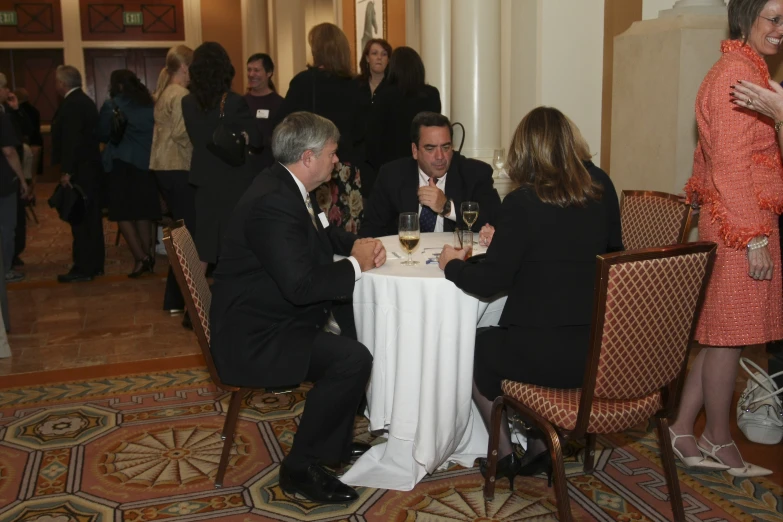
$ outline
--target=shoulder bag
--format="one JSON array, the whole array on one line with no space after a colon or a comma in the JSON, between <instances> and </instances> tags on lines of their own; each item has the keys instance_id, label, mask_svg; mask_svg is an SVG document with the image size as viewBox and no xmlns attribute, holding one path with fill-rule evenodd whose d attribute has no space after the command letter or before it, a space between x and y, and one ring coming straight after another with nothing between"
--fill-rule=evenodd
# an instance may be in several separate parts
<instances>
[{"instance_id":1,"label":"shoulder bag","mask_svg":"<svg viewBox=\"0 0 783 522\"><path fill-rule=\"evenodd\" d=\"M225 105L228 93L224 93L221 99L219 110L219 122L212 136L212 140L207 143L207 149L226 163L234 167L242 166L246 160L246 143L244 134L230 130L225 123Z\"/></svg>"}]
</instances>

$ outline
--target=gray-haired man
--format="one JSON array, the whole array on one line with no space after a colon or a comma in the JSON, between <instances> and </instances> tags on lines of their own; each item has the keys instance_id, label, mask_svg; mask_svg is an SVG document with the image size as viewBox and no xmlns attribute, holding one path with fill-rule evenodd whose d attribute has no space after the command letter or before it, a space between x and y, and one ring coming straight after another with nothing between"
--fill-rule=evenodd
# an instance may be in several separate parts
<instances>
[{"instance_id":1,"label":"gray-haired man","mask_svg":"<svg viewBox=\"0 0 783 522\"><path fill-rule=\"evenodd\" d=\"M347 461L369 448L352 441L354 417L370 374L372 357L364 345L347 337L322 331L332 311L338 323L352 319L337 312L347 308L333 305L351 300L355 282L366 271L382 265L387 257L380 241L361 238L329 223L311 192L330 179L337 156L338 130L331 121L311 113L299 112L288 115L273 132L272 149L277 163L257 176L237 205L225 230L212 289L211 320L211 352L221 380L232 385L254 387L277 387L305 381L313 382L291 451L280 466L280 486L286 493L299 493L315 502L344 503L357 499L357 493L320 466ZM334 253L351 257L334 262Z\"/></svg>"}]
</instances>

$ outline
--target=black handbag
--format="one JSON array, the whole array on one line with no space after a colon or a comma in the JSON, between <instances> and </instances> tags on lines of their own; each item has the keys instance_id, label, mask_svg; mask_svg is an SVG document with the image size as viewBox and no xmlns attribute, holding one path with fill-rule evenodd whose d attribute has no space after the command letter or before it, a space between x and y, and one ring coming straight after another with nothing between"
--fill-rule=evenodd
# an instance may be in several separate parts
<instances>
[{"instance_id":1,"label":"black handbag","mask_svg":"<svg viewBox=\"0 0 783 522\"><path fill-rule=\"evenodd\" d=\"M246 160L246 143L244 135L240 132L236 132L229 129L225 124L225 105L228 93L224 93L221 100L220 105L219 121L218 125L213 133L211 142L206 143L207 149L223 161L231 166L236 167L243 165Z\"/></svg>"},{"instance_id":2,"label":"black handbag","mask_svg":"<svg viewBox=\"0 0 783 522\"><path fill-rule=\"evenodd\" d=\"M123 138L128 124L127 118L113 100L112 101L113 111L111 119L111 126L109 136L110 142L115 145L119 145Z\"/></svg>"}]
</instances>

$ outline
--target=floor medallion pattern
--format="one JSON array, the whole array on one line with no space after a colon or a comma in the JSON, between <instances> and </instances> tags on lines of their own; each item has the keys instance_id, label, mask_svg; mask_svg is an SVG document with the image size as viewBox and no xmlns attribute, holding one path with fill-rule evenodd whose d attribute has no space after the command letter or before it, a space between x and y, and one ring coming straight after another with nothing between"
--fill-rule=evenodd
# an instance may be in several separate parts
<instances>
[{"instance_id":1,"label":"floor medallion pattern","mask_svg":"<svg viewBox=\"0 0 783 522\"><path fill-rule=\"evenodd\" d=\"M203 370L186 370L34 387L0 390L0 522L135 522L217 520L231 522L278 521L425 522L474 521L556 521L555 498L544 477L517 477L511 489L506 479L499 480L494 500L486 501L482 492L483 480L476 468L450 467L424 479L413 491L403 492L359 488L360 498L350 505L318 505L283 493L278 484L279 463L290 449L309 388L302 387L283 394L253 393L243 401L223 489L215 490L213 484L223 444L221 434L229 395L214 387ZM663 521L672 519L654 433L642 426L617 436L599 437L594 472L586 475L582 469L582 446L572 446L566 460L570 500L575 521ZM783 519L782 487L763 479L737 479L721 473L701 473L678 469L689 521L778 521ZM384 442L368 433L366 419L358 418L355 428L356 439L377 444Z\"/></svg>"}]
</instances>

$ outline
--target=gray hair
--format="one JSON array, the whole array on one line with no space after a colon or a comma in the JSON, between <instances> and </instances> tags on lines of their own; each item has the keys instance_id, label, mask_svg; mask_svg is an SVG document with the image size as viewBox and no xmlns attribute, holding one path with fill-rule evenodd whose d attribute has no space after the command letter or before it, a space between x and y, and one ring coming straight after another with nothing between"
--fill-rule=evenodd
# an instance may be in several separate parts
<instances>
[{"instance_id":1,"label":"gray hair","mask_svg":"<svg viewBox=\"0 0 783 522\"><path fill-rule=\"evenodd\" d=\"M328 119L309 112L300 111L292 113L285 118L274 130L272 138L272 151L274 159L284 165L297 163L305 151L310 150L316 155L320 154L328 141L339 142L340 134L336 126Z\"/></svg>"},{"instance_id":2,"label":"gray hair","mask_svg":"<svg viewBox=\"0 0 783 522\"><path fill-rule=\"evenodd\" d=\"M59 65L56 70L56 78L62 82L67 88L71 89L82 86L82 79L81 74L77 68L69 65Z\"/></svg>"},{"instance_id":3,"label":"gray hair","mask_svg":"<svg viewBox=\"0 0 783 522\"><path fill-rule=\"evenodd\" d=\"M7 85L7 78L4 73L0 73L0 88L5 88Z\"/></svg>"}]
</instances>

